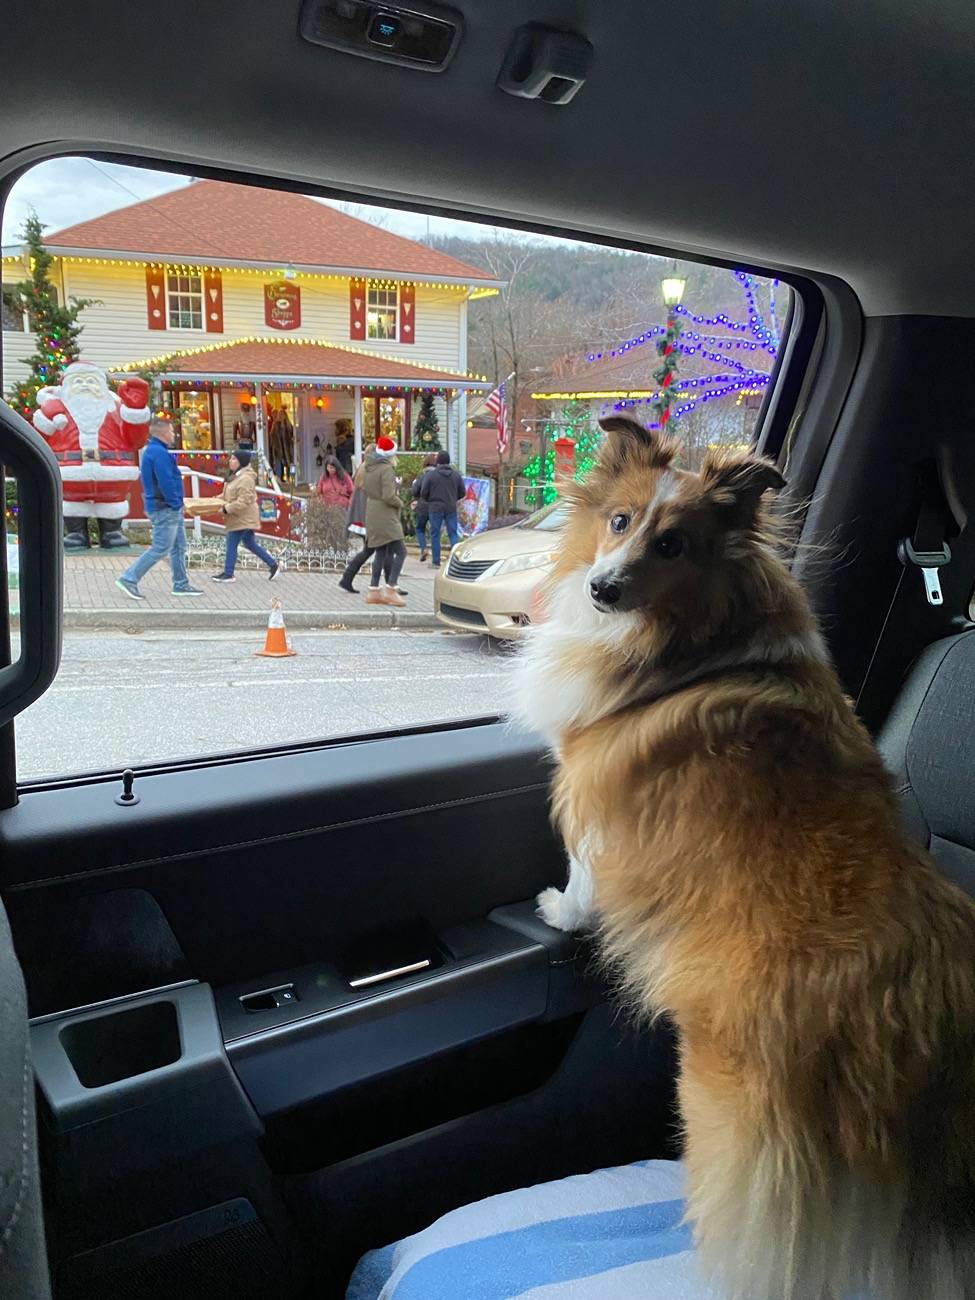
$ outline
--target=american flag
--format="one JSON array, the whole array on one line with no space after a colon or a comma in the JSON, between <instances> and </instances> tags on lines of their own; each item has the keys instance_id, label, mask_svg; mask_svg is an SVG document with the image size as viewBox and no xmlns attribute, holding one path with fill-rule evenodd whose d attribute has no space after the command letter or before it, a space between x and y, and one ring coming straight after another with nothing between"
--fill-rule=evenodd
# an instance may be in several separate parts
<instances>
[{"instance_id":1,"label":"american flag","mask_svg":"<svg viewBox=\"0 0 975 1300\"><path fill-rule=\"evenodd\" d=\"M498 435L497 443L499 455L503 456L508 447L509 437L509 430L506 398L505 383L501 383L486 399L486 407L494 417Z\"/></svg>"}]
</instances>

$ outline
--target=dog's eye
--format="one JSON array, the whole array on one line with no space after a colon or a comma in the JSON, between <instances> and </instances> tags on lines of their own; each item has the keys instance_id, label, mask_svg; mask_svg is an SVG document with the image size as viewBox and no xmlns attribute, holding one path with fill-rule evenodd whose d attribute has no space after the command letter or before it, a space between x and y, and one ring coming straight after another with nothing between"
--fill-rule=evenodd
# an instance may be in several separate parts
<instances>
[{"instance_id":1,"label":"dog's eye","mask_svg":"<svg viewBox=\"0 0 975 1300\"><path fill-rule=\"evenodd\" d=\"M610 520L610 528L614 533L621 534L628 528L630 521L630 517L622 512L613 516Z\"/></svg>"},{"instance_id":2,"label":"dog's eye","mask_svg":"<svg viewBox=\"0 0 975 1300\"><path fill-rule=\"evenodd\" d=\"M665 559L677 558L683 553L684 544L680 534L673 530L669 530L662 533L654 540L653 547L656 554Z\"/></svg>"}]
</instances>

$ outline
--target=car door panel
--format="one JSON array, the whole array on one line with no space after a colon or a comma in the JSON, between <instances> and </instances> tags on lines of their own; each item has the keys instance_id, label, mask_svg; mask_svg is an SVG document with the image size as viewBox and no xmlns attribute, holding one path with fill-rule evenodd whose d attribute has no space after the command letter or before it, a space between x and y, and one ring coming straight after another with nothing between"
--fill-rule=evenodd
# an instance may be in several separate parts
<instances>
[{"instance_id":1,"label":"car door panel","mask_svg":"<svg viewBox=\"0 0 975 1300\"><path fill-rule=\"evenodd\" d=\"M562 855L547 821L548 762L533 742L498 725L391 739L215 767L139 776L137 807L118 807L116 782L24 793L18 806L0 815L3 888L35 1015L130 992L135 951L126 951L113 977L105 949L117 945L119 933L132 934L146 988L190 975L219 985L339 956L361 936L423 922L436 931L485 916L498 905L527 899L563 873ZM52 925L65 948L63 962L50 962ZM83 982L101 971L95 991Z\"/></svg>"},{"instance_id":2,"label":"car door panel","mask_svg":"<svg viewBox=\"0 0 975 1300\"><path fill-rule=\"evenodd\" d=\"M670 1066L639 1075L639 1037L601 1017L606 989L587 942L552 930L534 915L534 894L564 877L564 855L548 819L549 759L534 740L494 722L137 774L137 805L116 804L121 782L108 777L24 790L18 806L0 813L2 887L33 1013L59 1292L100 1271L109 1279L136 1248L129 1239L177 1221L194 1237L212 1207L243 1198L266 1226L281 1257L295 1252L283 1216L282 1189L303 1222L336 1194L368 1197L359 1184L398 1175L406 1142L440 1152L444 1127L472 1133L470 1151L432 1200L495 1187L505 1168L511 1180L584 1167L609 1132L607 1151L652 1154L661 1144L659 1102L670 1094ZM347 1233L346 1248L396 1234L405 1209L378 1193L363 1234ZM565 1129L559 1120L568 1087L618 1093L618 1102ZM168 1004L179 1022L195 1007L176 1059L164 1044ZM478 1153L487 1132L509 1157L499 1168ZM125 1214L105 1205L109 1188L124 1189ZM331 1251L329 1269L340 1292L343 1251ZM532 1126L549 1131L549 1151L535 1151ZM192 1040L209 1044L203 1056L186 1047ZM160 1251L181 1236L158 1235ZM121 1256L108 1249L125 1232ZM99 1161L105 1147L125 1155Z\"/></svg>"}]
</instances>

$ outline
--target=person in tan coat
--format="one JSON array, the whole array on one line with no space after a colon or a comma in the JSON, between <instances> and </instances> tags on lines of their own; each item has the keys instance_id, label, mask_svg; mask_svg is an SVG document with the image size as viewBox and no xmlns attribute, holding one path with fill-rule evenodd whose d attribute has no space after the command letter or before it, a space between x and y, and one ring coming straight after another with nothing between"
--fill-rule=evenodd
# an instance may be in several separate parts
<instances>
[{"instance_id":1,"label":"person in tan coat","mask_svg":"<svg viewBox=\"0 0 975 1300\"><path fill-rule=\"evenodd\" d=\"M250 466L251 454L245 450L237 450L229 459L230 476L222 494L222 508L226 529L226 553L224 567L221 573L212 575L213 580L219 582L235 582L235 568L238 549L241 544L259 558L269 568L269 580L276 577L280 563L256 541L255 534L260 524L256 475Z\"/></svg>"}]
</instances>

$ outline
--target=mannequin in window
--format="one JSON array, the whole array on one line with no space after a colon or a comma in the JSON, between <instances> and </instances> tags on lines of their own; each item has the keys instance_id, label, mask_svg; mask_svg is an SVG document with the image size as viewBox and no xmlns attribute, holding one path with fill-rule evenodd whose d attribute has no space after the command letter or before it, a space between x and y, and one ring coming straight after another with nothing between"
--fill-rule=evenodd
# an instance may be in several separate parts
<instances>
[{"instance_id":1,"label":"mannequin in window","mask_svg":"<svg viewBox=\"0 0 975 1300\"><path fill-rule=\"evenodd\" d=\"M279 480L291 479L293 475L294 451L294 427L283 405L274 414L269 433L269 454L274 471Z\"/></svg>"},{"instance_id":2,"label":"mannequin in window","mask_svg":"<svg viewBox=\"0 0 975 1300\"><path fill-rule=\"evenodd\" d=\"M256 441L256 422L251 404L244 402L240 404L240 417L233 425L233 436L239 449L253 451Z\"/></svg>"}]
</instances>

